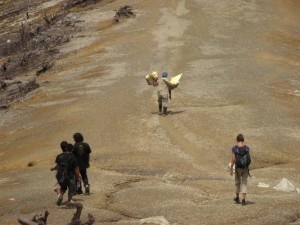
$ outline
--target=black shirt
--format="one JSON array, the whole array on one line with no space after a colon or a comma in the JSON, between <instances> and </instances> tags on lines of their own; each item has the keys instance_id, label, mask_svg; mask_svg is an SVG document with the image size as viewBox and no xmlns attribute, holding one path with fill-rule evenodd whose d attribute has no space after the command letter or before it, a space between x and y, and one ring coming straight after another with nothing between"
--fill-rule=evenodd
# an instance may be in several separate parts
<instances>
[{"instance_id":1,"label":"black shirt","mask_svg":"<svg viewBox=\"0 0 300 225\"><path fill-rule=\"evenodd\" d=\"M58 167L63 166L67 166L68 170L68 173L72 178L75 174L75 168L80 166L77 159L74 154L70 153L61 153L56 157L56 161L55 162L57 163Z\"/></svg>"},{"instance_id":2,"label":"black shirt","mask_svg":"<svg viewBox=\"0 0 300 225\"><path fill-rule=\"evenodd\" d=\"M73 152L77 159L79 164L79 169L86 169L88 167L89 161L89 155L91 152L90 146L86 143L84 142L80 142L82 143L75 143L74 145Z\"/></svg>"}]
</instances>

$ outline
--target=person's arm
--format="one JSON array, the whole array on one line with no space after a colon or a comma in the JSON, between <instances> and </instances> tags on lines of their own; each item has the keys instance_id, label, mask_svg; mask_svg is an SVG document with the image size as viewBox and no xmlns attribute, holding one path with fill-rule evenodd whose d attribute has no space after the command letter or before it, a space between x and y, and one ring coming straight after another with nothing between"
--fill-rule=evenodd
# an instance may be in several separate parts
<instances>
[{"instance_id":1,"label":"person's arm","mask_svg":"<svg viewBox=\"0 0 300 225\"><path fill-rule=\"evenodd\" d=\"M90 162L89 164L90 159L90 155L88 153L87 158L87 163L86 168L89 168L90 166Z\"/></svg>"},{"instance_id":2,"label":"person's arm","mask_svg":"<svg viewBox=\"0 0 300 225\"><path fill-rule=\"evenodd\" d=\"M81 181L82 179L82 177L80 173L80 172L78 165L75 169L75 174L78 180Z\"/></svg>"},{"instance_id":3,"label":"person's arm","mask_svg":"<svg viewBox=\"0 0 300 225\"><path fill-rule=\"evenodd\" d=\"M232 153L232 156L230 170L230 174L232 177L233 173L233 165L234 167L236 157L234 153Z\"/></svg>"},{"instance_id":4,"label":"person's arm","mask_svg":"<svg viewBox=\"0 0 300 225\"><path fill-rule=\"evenodd\" d=\"M50 168L51 171L57 170L58 169L59 161L59 156L61 155L57 155L55 161L55 166Z\"/></svg>"},{"instance_id":5,"label":"person's arm","mask_svg":"<svg viewBox=\"0 0 300 225\"><path fill-rule=\"evenodd\" d=\"M89 162L90 160L90 153L92 152L90 147L89 144L86 144L87 148L87 158L86 156L87 161L86 164L87 162L86 168L89 168L90 166Z\"/></svg>"},{"instance_id":6,"label":"person's arm","mask_svg":"<svg viewBox=\"0 0 300 225\"><path fill-rule=\"evenodd\" d=\"M50 168L51 171L53 171L57 169L58 167L57 163L55 166Z\"/></svg>"},{"instance_id":7,"label":"person's arm","mask_svg":"<svg viewBox=\"0 0 300 225\"><path fill-rule=\"evenodd\" d=\"M153 86L157 86L158 84L158 79L153 79Z\"/></svg>"}]
</instances>

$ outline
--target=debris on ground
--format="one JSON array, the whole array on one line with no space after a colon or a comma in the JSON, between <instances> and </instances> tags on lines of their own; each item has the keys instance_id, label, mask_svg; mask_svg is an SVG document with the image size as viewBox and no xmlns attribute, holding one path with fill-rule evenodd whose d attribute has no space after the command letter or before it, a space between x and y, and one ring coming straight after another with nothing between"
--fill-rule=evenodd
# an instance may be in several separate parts
<instances>
[{"instance_id":1,"label":"debris on ground","mask_svg":"<svg viewBox=\"0 0 300 225\"><path fill-rule=\"evenodd\" d=\"M73 203L76 208L76 211L70 223L66 224L69 225L90 225L94 224L95 220L93 216L90 214L88 214L88 221L83 223L81 222L80 218L83 207L83 206L80 202L77 202ZM44 214L45 215L34 215L32 219L30 220L40 225L47 225L47 220L49 213L47 209ZM21 219L18 219L18 222L22 225L30 225L29 223Z\"/></svg>"},{"instance_id":2,"label":"debris on ground","mask_svg":"<svg viewBox=\"0 0 300 225\"><path fill-rule=\"evenodd\" d=\"M74 34L82 30L76 25L81 22L75 17L69 15L70 9L76 6L84 6L88 4L94 3L101 0L69 0L62 5L58 5L54 10L49 9L45 11L29 11L34 4L29 3L25 6L21 5L16 8L7 8L6 13L1 15L0 18L7 22L0 24L0 29L5 28L0 36L0 110L9 108L10 105L29 92L39 87L34 77L33 82L29 82L24 85L17 77L21 75L33 74L32 71L36 71L35 76L40 76L51 68L57 58L61 56L58 47L62 44L70 41ZM13 29L6 28L16 21L15 15L25 14L18 19L19 23L13 26ZM41 15L33 17L34 14Z\"/></svg>"},{"instance_id":3,"label":"debris on ground","mask_svg":"<svg viewBox=\"0 0 300 225\"><path fill-rule=\"evenodd\" d=\"M116 12L114 18L114 20L117 22L119 22L121 17L131 17L136 15L132 12L132 8L133 7L126 5L121 7L117 10L115 10Z\"/></svg>"}]
</instances>

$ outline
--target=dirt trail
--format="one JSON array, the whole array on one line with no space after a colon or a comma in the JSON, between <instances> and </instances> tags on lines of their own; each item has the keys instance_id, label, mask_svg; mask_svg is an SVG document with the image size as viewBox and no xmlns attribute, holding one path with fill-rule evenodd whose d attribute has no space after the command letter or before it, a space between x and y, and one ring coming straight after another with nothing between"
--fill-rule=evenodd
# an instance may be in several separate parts
<instances>
[{"instance_id":1,"label":"dirt trail","mask_svg":"<svg viewBox=\"0 0 300 225\"><path fill-rule=\"evenodd\" d=\"M82 220L86 219L89 212L96 217L96 224L139 224L139 219L154 216L163 216L172 224L297 224L299 215L299 197L297 193L276 192L273 188L283 177L288 178L296 187L300 187L298 147L300 143L299 115L299 89L299 35L296 30L300 6L296 1L266 1L258 3L251 1L189 1L183 0L161 1L131 0L131 4L137 17L123 20L118 24L113 23L114 10L129 2L122 0L100 2L72 12L71 16L80 20L81 31L60 48L62 55L50 70L38 78L40 88L31 93L21 102L14 104L8 112L1 111L0 150L1 167L0 178L0 224L17 224L16 217L29 218L34 213L42 213L44 206L50 211L49 224L67 224L75 211L56 206L53 192L54 176L49 169L59 151L59 144L63 139L72 142L72 134L80 131L92 148L91 167L88 172L91 184L91 196L75 196L84 206ZM239 132L244 133L253 155L252 174L249 184L247 215L241 205L233 205L234 189L233 178L228 175L227 168L234 139ZM145 83L144 76L154 70L160 72L167 71L172 75L183 72L181 84L173 93L173 99L169 108L171 114L164 118L157 115L156 90ZM257 187L258 182L268 183L270 187L265 189ZM33 162L34 167L27 167L28 162Z\"/></svg>"}]
</instances>

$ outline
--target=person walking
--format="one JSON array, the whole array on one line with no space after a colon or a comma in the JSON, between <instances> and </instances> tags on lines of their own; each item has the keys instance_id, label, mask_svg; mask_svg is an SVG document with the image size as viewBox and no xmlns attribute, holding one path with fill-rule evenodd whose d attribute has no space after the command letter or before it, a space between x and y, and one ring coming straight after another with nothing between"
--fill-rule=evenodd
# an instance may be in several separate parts
<instances>
[{"instance_id":1,"label":"person walking","mask_svg":"<svg viewBox=\"0 0 300 225\"><path fill-rule=\"evenodd\" d=\"M54 190L58 195L61 194L60 187L60 186L57 180L56 175L57 177L58 167L59 167L58 163L60 160L60 158L64 156L65 153L66 155L66 148L68 144L66 141L62 141L60 144L60 147L62 151L62 153L61 153L56 156L55 163L56 163L55 166L50 168L51 171L55 171L55 175L56 181L55 185Z\"/></svg>"},{"instance_id":2,"label":"person walking","mask_svg":"<svg viewBox=\"0 0 300 225\"><path fill-rule=\"evenodd\" d=\"M239 134L236 138L237 144L233 146L231 151L232 153L230 170L230 174L232 177L233 173L233 167L235 164L235 180L236 192L236 196L234 200L238 205L240 202L240 194L241 192L242 205L246 205L247 183L247 181L249 173L249 166L251 162L250 151L249 147L245 144L245 140L243 134Z\"/></svg>"},{"instance_id":3,"label":"person walking","mask_svg":"<svg viewBox=\"0 0 300 225\"><path fill-rule=\"evenodd\" d=\"M91 150L90 145L86 143L85 144L83 135L80 133L75 133L73 136L74 142L75 140L74 148L73 152L77 159L78 159L80 172L82 177L82 179L84 186L85 190L85 194L89 194L90 192L90 186L87 174L87 168L91 167L89 163ZM77 190L77 194L83 194L81 181L79 181L79 184Z\"/></svg>"},{"instance_id":4,"label":"person walking","mask_svg":"<svg viewBox=\"0 0 300 225\"><path fill-rule=\"evenodd\" d=\"M159 109L158 114L161 115L165 116L167 115L168 99L172 100L171 99L171 91L165 81L167 81L168 73L163 71L161 79L160 77L153 82L153 86L157 86L158 88L157 94L158 98L158 103Z\"/></svg>"},{"instance_id":5,"label":"person walking","mask_svg":"<svg viewBox=\"0 0 300 225\"><path fill-rule=\"evenodd\" d=\"M75 155L72 154L73 149L73 145L71 144L67 144L66 147L66 152L59 157L57 161L58 168L57 171L57 179L61 188L60 189L60 193L57 200L57 205L59 206L62 204L63 198L64 193L68 190L68 196L67 207L71 207L73 203L74 203L72 199L77 193L76 180L82 181L81 180L82 178L79 170L79 166L78 161L75 156Z\"/></svg>"}]
</instances>

